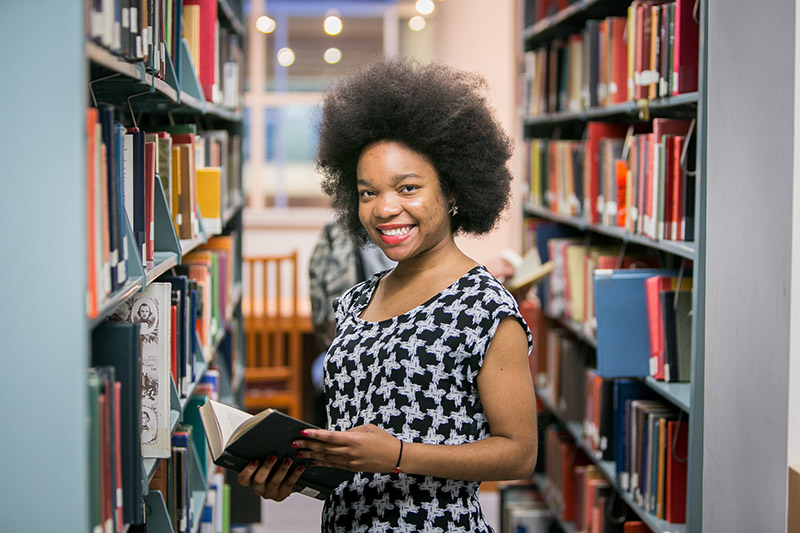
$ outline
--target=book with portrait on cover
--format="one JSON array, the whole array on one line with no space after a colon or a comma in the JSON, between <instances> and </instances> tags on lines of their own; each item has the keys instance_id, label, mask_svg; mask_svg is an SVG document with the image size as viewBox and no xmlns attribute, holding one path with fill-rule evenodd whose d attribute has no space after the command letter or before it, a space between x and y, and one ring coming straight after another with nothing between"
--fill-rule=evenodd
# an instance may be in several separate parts
<instances>
[{"instance_id":1,"label":"book with portrait on cover","mask_svg":"<svg viewBox=\"0 0 800 533\"><path fill-rule=\"evenodd\" d=\"M306 468L295 486L295 491L318 499L323 500L340 484L351 479L354 473L340 469L310 465L310 459L296 458L299 449L290 447L293 441L302 438L301 431L305 429L318 429L316 426L294 418L274 409L267 409L255 415L250 414L222 403L210 399L199 408L203 427L207 437L208 446L215 464L233 470L240 471L252 461L262 461L273 454L277 457L276 466L287 457L292 457L294 469L303 464Z\"/></svg>"}]
</instances>

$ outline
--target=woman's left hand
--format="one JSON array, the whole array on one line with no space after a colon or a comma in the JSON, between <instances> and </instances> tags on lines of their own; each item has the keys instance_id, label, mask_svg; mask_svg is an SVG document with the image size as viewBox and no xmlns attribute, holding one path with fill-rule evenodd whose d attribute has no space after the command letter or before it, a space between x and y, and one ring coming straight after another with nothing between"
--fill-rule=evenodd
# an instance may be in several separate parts
<instances>
[{"instance_id":1,"label":"woman's left hand","mask_svg":"<svg viewBox=\"0 0 800 533\"><path fill-rule=\"evenodd\" d=\"M312 465L331 467L357 472L381 473L390 472L395 469L401 448L400 441L390 433L372 424L357 427L344 432L313 429L303 431L304 439L297 440L292 444L302 450L303 456L313 459Z\"/></svg>"}]
</instances>

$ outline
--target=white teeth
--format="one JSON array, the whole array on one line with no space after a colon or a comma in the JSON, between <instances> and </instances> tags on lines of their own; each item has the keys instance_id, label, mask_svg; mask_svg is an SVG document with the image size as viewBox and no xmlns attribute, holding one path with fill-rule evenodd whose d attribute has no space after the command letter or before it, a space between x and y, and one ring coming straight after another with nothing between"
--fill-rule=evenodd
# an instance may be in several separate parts
<instances>
[{"instance_id":1,"label":"white teeth","mask_svg":"<svg viewBox=\"0 0 800 533\"><path fill-rule=\"evenodd\" d=\"M398 236L407 234L411 230L412 226L405 226L407 227L389 229L380 231L385 235L390 236Z\"/></svg>"}]
</instances>

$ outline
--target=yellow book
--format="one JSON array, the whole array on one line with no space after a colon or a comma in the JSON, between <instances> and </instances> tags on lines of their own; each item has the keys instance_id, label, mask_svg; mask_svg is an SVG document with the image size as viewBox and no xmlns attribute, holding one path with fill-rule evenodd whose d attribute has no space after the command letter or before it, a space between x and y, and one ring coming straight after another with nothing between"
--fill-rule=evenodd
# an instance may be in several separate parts
<instances>
[{"instance_id":1,"label":"yellow book","mask_svg":"<svg viewBox=\"0 0 800 533\"><path fill-rule=\"evenodd\" d=\"M196 170L197 199L204 226L208 234L216 234L221 233L222 229L221 196L221 169L217 167L207 167Z\"/></svg>"},{"instance_id":2,"label":"yellow book","mask_svg":"<svg viewBox=\"0 0 800 533\"><path fill-rule=\"evenodd\" d=\"M195 73L199 72L200 58L200 5L183 5L183 37L187 42ZM206 36L206 38L213 38L213 36Z\"/></svg>"}]
</instances>

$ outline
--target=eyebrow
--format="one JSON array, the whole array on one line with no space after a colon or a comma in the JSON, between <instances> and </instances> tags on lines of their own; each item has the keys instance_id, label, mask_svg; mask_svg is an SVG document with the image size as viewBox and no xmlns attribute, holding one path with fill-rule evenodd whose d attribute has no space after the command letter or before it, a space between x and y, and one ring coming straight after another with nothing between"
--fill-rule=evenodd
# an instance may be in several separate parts
<instances>
[{"instance_id":1,"label":"eyebrow","mask_svg":"<svg viewBox=\"0 0 800 533\"><path fill-rule=\"evenodd\" d=\"M412 172L407 173L399 174L392 177L392 184L396 184L408 178L422 178L422 176ZM357 184L360 185L369 186L370 182L362 178L357 180Z\"/></svg>"}]
</instances>

